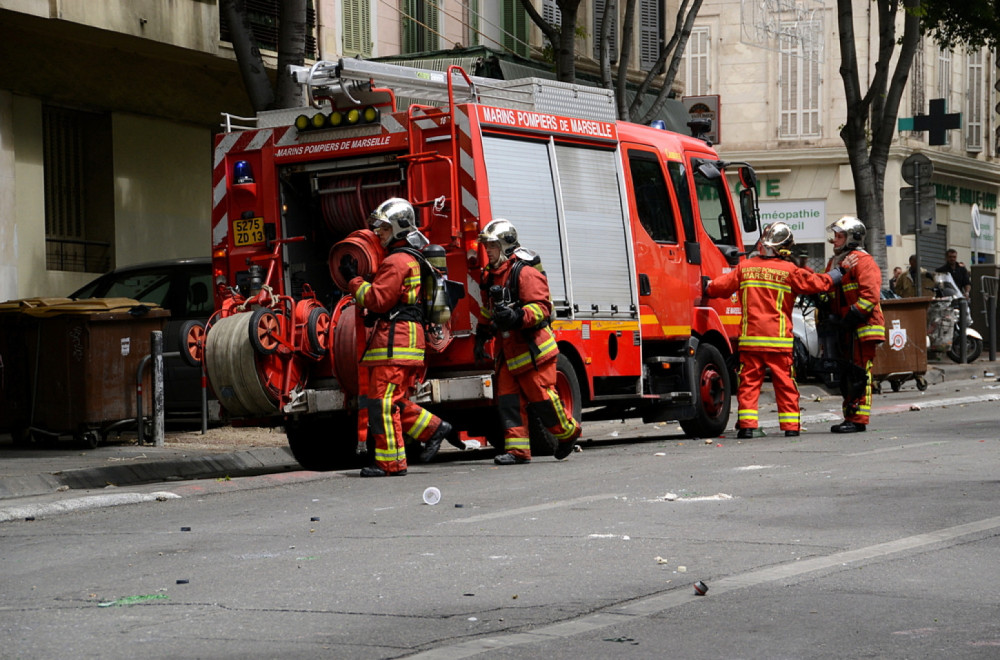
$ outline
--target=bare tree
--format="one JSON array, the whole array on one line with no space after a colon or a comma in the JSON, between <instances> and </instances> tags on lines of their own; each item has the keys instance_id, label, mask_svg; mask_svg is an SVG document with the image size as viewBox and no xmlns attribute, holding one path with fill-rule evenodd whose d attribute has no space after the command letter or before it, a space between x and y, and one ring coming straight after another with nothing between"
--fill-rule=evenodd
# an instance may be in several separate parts
<instances>
[{"instance_id":1,"label":"bare tree","mask_svg":"<svg viewBox=\"0 0 1000 660\"><path fill-rule=\"evenodd\" d=\"M576 82L575 59L575 45L576 27L581 0L557 0L556 5L561 13L561 22L557 25L549 24L537 11L532 4L531 0L519 0L529 16L542 32L553 48L557 80L565 82Z\"/></svg>"},{"instance_id":2,"label":"bare tree","mask_svg":"<svg viewBox=\"0 0 1000 660\"><path fill-rule=\"evenodd\" d=\"M681 0L675 21L674 33L661 47L657 61L646 74L631 102L626 93L635 20L636 0L625 0L622 39L616 74L612 74L610 58L611 18L618 15L620 5L617 0L606 0L601 23L601 32L597 37L600 48L600 62L602 85L615 91L618 114L621 119L647 123L659 114L669 95L696 17L704 0ZM556 54L555 63L557 79L566 82L575 82L575 37L580 0L556 0L563 15L559 26L550 25L536 11L529 0L520 0L528 14L552 45ZM653 84L659 86L659 92L653 106L641 111L642 101ZM661 76L664 66L667 74Z\"/></svg>"},{"instance_id":3,"label":"bare tree","mask_svg":"<svg viewBox=\"0 0 1000 660\"><path fill-rule=\"evenodd\" d=\"M854 28L854 3L850 0L838 0L838 19L841 60L840 72L846 94L847 120L840 133L847 150L855 186L856 209L859 218L868 228L868 246L883 272L887 271L885 236L884 185L890 147L895 136L898 110L916 49L920 42L919 12L921 0L876 0L878 29L877 57L872 77L864 90L860 79ZM901 7L904 11L902 36L897 38L897 13ZM890 64L898 46L899 50L895 65ZM868 47L864 40L860 46Z\"/></svg>"},{"instance_id":4,"label":"bare tree","mask_svg":"<svg viewBox=\"0 0 1000 660\"><path fill-rule=\"evenodd\" d=\"M219 0L220 14L230 27L230 37L248 96L255 111L278 108L295 107L301 100L301 91L291 78L285 73L289 64L302 65L305 60L305 48L307 24L306 0L283 0L279 6L278 72L276 90L272 86L271 81L259 50L255 43L244 0Z\"/></svg>"}]
</instances>

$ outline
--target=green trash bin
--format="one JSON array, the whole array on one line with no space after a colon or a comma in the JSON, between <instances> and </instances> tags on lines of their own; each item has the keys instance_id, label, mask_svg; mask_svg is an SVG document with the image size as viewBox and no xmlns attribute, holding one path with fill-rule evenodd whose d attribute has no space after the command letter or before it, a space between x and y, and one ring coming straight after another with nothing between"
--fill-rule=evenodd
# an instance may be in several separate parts
<instances>
[{"instance_id":1,"label":"green trash bin","mask_svg":"<svg viewBox=\"0 0 1000 660\"><path fill-rule=\"evenodd\" d=\"M26 432L35 437L71 435L95 447L112 425L137 419L136 382L140 362L151 352L151 332L163 330L169 311L158 308L151 308L132 299L107 298L76 301L64 299L35 300L35 305L22 303L16 312L7 307L0 311L0 326L4 331L7 354L11 354L11 367L6 367L8 355L4 355L5 380L4 416L14 438L24 441ZM152 413L151 397L143 397L143 416ZM150 390L150 372L146 371L142 388Z\"/></svg>"}]
</instances>

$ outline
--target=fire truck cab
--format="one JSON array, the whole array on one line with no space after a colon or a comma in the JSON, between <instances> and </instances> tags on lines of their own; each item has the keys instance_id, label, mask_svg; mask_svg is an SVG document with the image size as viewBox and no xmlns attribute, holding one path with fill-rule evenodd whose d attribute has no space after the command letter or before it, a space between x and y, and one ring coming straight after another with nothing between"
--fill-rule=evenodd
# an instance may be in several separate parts
<instances>
[{"instance_id":1,"label":"fire truck cab","mask_svg":"<svg viewBox=\"0 0 1000 660\"><path fill-rule=\"evenodd\" d=\"M302 108L265 112L239 126L231 116L215 145L212 244L216 310L205 337L203 358L212 387L229 417L283 424L294 456L308 469L328 469L353 452L366 433L357 413L365 377L358 365L367 337L334 263L346 248L366 257L373 272L381 255L365 236L368 213L388 197L405 197L417 211L421 233L445 250L447 277L465 286L447 324L430 329L426 374L414 399L444 415L465 438L481 438L502 448L502 432L493 404L492 365L475 362L473 348L484 256L477 235L491 219L504 217L515 224L522 245L540 254L556 311L552 323L560 350L557 388L575 417L588 408L588 419L638 417L646 421L678 420L688 436L717 437L729 420L735 346L741 319L739 300L702 300L702 281L730 269L742 256L742 232L757 228L755 177L749 165L724 163L706 141L656 128L617 120L611 91L536 79L506 81L472 78L455 65L445 72L348 59L292 69L308 100ZM538 425L532 429L532 453L552 452L552 438ZM739 169L739 183L727 183L725 168ZM737 205L730 189L741 186Z\"/></svg>"}]
</instances>

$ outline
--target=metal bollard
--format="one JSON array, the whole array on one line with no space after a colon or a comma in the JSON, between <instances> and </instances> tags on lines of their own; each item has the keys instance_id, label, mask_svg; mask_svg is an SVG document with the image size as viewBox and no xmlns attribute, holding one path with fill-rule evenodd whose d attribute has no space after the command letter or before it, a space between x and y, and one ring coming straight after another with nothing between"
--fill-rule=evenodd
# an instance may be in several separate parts
<instances>
[{"instance_id":1,"label":"metal bollard","mask_svg":"<svg viewBox=\"0 0 1000 660\"><path fill-rule=\"evenodd\" d=\"M960 313L959 324L959 331L958 335L961 343L959 354L962 364L968 363L968 343L966 335L969 324L969 300L963 296L959 300L959 309Z\"/></svg>"},{"instance_id":2,"label":"metal bollard","mask_svg":"<svg viewBox=\"0 0 1000 660\"><path fill-rule=\"evenodd\" d=\"M151 336L151 351L153 366L152 374L153 432L154 447L164 447L164 409L163 362L163 340L162 331L152 331Z\"/></svg>"}]
</instances>

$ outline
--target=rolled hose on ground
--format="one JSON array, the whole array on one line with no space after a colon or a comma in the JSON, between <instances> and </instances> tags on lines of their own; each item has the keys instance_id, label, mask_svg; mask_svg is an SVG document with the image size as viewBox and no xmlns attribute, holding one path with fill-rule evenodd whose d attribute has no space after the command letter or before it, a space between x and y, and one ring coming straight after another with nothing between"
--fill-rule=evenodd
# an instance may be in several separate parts
<instances>
[{"instance_id":1,"label":"rolled hose on ground","mask_svg":"<svg viewBox=\"0 0 1000 660\"><path fill-rule=\"evenodd\" d=\"M341 291L347 291L348 283L339 272L339 267L343 258L347 256L353 257L357 262L358 275L367 276L374 273L385 256L385 252L374 232L367 229L362 229L353 232L346 238L335 244L330 251L328 261L328 267L334 283Z\"/></svg>"}]
</instances>

